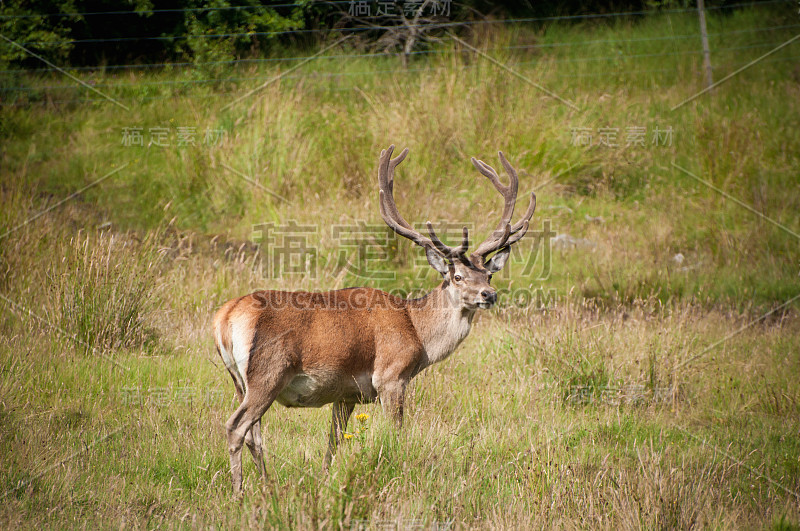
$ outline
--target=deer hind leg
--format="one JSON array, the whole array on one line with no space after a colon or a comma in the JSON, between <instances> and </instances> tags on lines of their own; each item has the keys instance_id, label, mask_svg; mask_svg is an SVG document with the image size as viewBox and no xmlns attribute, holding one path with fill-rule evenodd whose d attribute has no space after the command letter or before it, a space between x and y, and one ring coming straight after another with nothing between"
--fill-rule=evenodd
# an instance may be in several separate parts
<instances>
[{"instance_id":1,"label":"deer hind leg","mask_svg":"<svg viewBox=\"0 0 800 531\"><path fill-rule=\"evenodd\" d=\"M260 420L257 420L245 436L245 444L248 448L263 479L267 476L263 454L261 432L260 425ZM241 385L235 375L231 374L234 384L237 397L240 405L244 398L244 393Z\"/></svg>"},{"instance_id":2,"label":"deer hind leg","mask_svg":"<svg viewBox=\"0 0 800 531\"><path fill-rule=\"evenodd\" d=\"M227 438L234 495L240 496L242 492L242 464L241 453L242 447L249 438L253 443L247 442L262 474L265 474L260 426L260 419L269 408L283 387L285 376L280 374L269 386L267 382L259 382L258 386L249 386L239 407L226 422Z\"/></svg>"},{"instance_id":3,"label":"deer hind leg","mask_svg":"<svg viewBox=\"0 0 800 531\"><path fill-rule=\"evenodd\" d=\"M254 422L252 428L247 433L245 437L245 442L262 477L262 478L266 478L266 471L262 443L262 436L261 432L260 419L258 421Z\"/></svg>"},{"instance_id":4,"label":"deer hind leg","mask_svg":"<svg viewBox=\"0 0 800 531\"><path fill-rule=\"evenodd\" d=\"M355 407L355 403L339 402L334 402L332 409L332 422L327 449L323 464L323 472L328 469L336 452L338 446L344 434L350 417Z\"/></svg>"}]
</instances>

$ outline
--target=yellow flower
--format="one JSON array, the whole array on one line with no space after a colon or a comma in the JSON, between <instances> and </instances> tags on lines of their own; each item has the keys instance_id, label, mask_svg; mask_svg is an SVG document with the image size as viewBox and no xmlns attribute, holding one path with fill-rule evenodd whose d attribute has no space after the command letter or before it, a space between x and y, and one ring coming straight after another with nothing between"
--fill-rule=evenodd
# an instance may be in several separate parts
<instances>
[{"instance_id":1,"label":"yellow flower","mask_svg":"<svg viewBox=\"0 0 800 531\"><path fill-rule=\"evenodd\" d=\"M353 434L347 433L345 433L344 436L345 439L351 439L353 438Z\"/></svg>"},{"instance_id":2,"label":"yellow flower","mask_svg":"<svg viewBox=\"0 0 800 531\"><path fill-rule=\"evenodd\" d=\"M369 414L363 413L361 413L356 416L357 420L363 422L369 419Z\"/></svg>"}]
</instances>

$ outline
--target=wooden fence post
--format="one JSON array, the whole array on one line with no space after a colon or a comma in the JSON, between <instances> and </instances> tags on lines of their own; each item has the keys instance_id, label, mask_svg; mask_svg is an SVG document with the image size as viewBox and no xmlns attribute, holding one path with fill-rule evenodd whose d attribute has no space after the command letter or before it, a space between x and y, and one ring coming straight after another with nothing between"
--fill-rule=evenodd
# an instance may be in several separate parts
<instances>
[{"instance_id":1,"label":"wooden fence post","mask_svg":"<svg viewBox=\"0 0 800 531\"><path fill-rule=\"evenodd\" d=\"M705 15L704 0L697 0L701 36L703 51L703 60L705 75L706 87L711 87L713 83L713 76L710 58L710 50L709 46Z\"/></svg>"}]
</instances>

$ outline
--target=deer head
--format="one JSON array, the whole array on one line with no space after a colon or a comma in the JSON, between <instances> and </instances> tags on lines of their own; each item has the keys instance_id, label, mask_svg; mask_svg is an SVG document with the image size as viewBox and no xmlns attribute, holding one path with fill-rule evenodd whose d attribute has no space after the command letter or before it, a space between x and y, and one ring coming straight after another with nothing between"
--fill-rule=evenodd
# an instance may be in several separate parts
<instances>
[{"instance_id":1,"label":"deer head","mask_svg":"<svg viewBox=\"0 0 800 531\"><path fill-rule=\"evenodd\" d=\"M468 229L464 226L461 246L455 247L447 246L438 238L429 220L426 225L429 236L425 236L418 232L400 215L393 196L394 170L405 159L409 150L405 149L395 158L391 158L394 149L393 145L381 152L379 167L379 203L381 216L392 230L424 248L428 262L443 278L442 288L450 294L450 298L466 310L491 307L497 300L496 290L490 285L492 274L502 269L508 259L512 245L520 240L526 233L536 205L536 197L532 191L529 206L523 217L512 226L511 222L518 191L518 175L503 154L499 152L500 160L510 177L510 183L506 186L501 183L497 173L491 166L473 157L471 161L478 171L488 178L505 201L501 219L493 232L468 255L469 241Z\"/></svg>"}]
</instances>

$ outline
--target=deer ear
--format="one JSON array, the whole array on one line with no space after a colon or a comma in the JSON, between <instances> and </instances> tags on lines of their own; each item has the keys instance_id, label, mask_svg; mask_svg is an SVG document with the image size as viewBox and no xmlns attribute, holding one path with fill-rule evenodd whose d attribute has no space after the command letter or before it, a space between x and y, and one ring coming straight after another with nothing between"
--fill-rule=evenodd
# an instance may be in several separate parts
<instances>
[{"instance_id":1,"label":"deer ear","mask_svg":"<svg viewBox=\"0 0 800 531\"><path fill-rule=\"evenodd\" d=\"M509 246L494 254L488 262L486 263L485 268L492 273L495 273L501 270L504 266L510 254L511 247Z\"/></svg>"},{"instance_id":2,"label":"deer ear","mask_svg":"<svg viewBox=\"0 0 800 531\"><path fill-rule=\"evenodd\" d=\"M447 275L449 271L449 268L444 257L437 251L432 247L426 245L425 248L427 260L432 267L443 276Z\"/></svg>"}]
</instances>

